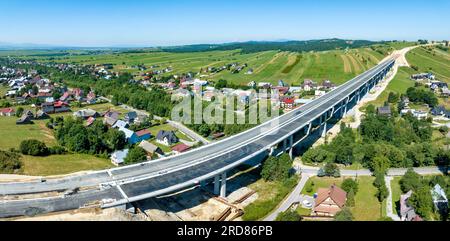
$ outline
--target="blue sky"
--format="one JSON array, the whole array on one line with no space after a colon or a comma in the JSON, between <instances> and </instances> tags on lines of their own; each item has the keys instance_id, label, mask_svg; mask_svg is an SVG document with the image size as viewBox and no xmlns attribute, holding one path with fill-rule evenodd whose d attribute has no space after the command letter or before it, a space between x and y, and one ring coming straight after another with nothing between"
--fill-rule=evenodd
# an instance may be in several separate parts
<instances>
[{"instance_id":1,"label":"blue sky","mask_svg":"<svg viewBox=\"0 0 450 241\"><path fill-rule=\"evenodd\" d=\"M235 41L292 39L301 40L337 37L351 39L388 40L450 39L450 0L385 0L369 1L343 0L339 1L313 0L223 0L219 1L195 0L55 0L0 0L0 42L19 43L29 43L76 46L113 46L122 45L151 46L205 43L218 43Z\"/></svg>"}]
</instances>

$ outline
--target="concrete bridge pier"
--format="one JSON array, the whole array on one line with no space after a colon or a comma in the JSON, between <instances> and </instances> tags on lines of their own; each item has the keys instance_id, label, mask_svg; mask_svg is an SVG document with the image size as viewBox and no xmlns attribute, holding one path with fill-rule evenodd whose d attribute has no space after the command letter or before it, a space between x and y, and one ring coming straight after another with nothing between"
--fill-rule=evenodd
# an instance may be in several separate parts
<instances>
[{"instance_id":1,"label":"concrete bridge pier","mask_svg":"<svg viewBox=\"0 0 450 241\"><path fill-rule=\"evenodd\" d=\"M221 180L220 193L220 197L225 198L226 198L226 186L227 176L226 172L225 172L221 174Z\"/></svg>"},{"instance_id":2,"label":"concrete bridge pier","mask_svg":"<svg viewBox=\"0 0 450 241\"><path fill-rule=\"evenodd\" d=\"M218 176L215 176L214 181L214 195L219 195L220 193L220 175L216 175Z\"/></svg>"}]
</instances>

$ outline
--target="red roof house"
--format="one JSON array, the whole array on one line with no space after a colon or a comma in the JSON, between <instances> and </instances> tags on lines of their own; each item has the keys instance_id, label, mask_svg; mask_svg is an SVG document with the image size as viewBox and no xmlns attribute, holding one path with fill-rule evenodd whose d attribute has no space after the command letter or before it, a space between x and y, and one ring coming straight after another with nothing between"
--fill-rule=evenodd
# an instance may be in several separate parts
<instances>
[{"instance_id":1,"label":"red roof house","mask_svg":"<svg viewBox=\"0 0 450 241\"><path fill-rule=\"evenodd\" d=\"M179 154L187 151L192 147L190 147L185 144L181 143L182 144L179 144L173 147L172 150L177 154Z\"/></svg>"},{"instance_id":2,"label":"red roof house","mask_svg":"<svg viewBox=\"0 0 450 241\"><path fill-rule=\"evenodd\" d=\"M332 217L336 215L344 207L347 200L347 193L343 190L335 185L333 185L328 189L321 188L318 191L317 197L315 201L315 206L313 210L314 214L318 216L327 216Z\"/></svg>"}]
</instances>

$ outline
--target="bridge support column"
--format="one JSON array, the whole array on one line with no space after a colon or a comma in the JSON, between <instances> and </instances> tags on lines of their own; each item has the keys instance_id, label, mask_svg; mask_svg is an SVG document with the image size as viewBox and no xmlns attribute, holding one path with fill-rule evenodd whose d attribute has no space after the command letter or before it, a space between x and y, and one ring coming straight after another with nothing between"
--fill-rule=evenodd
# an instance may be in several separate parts
<instances>
[{"instance_id":1,"label":"bridge support column","mask_svg":"<svg viewBox=\"0 0 450 241\"><path fill-rule=\"evenodd\" d=\"M293 147L294 143L294 137L292 134L289 138L290 142L289 147L289 153L290 159L293 159L293 153L294 145Z\"/></svg>"},{"instance_id":2,"label":"bridge support column","mask_svg":"<svg viewBox=\"0 0 450 241\"><path fill-rule=\"evenodd\" d=\"M224 173L222 173L221 178L221 184L220 193L220 197L225 198L226 198L226 187L227 175L224 171Z\"/></svg>"},{"instance_id":3,"label":"bridge support column","mask_svg":"<svg viewBox=\"0 0 450 241\"><path fill-rule=\"evenodd\" d=\"M325 138L327 134L327 122L324 122L323 127L322 138Z\"/></svg>"},{"instance_id":4,"label":"bridge support column","mask_svg":"<svg viewBox=\"0 0 450 241\"><path fill-rule=\"evenodd\" d=\"M283 152L284 153L287 149L287 139L283 140L283 150L282 148Z\"/></svg>"},{"instance_id":5,"label":"bridge support column","mask_svg":"<svg viewBox=\"0 0 450 241\"><path fill-rule=\"evenodd\" d=\"M220 193L220 175L216 175L218 176L215 176L214 181L214 195L219 195Z\"/></svg>"}]
</instances>

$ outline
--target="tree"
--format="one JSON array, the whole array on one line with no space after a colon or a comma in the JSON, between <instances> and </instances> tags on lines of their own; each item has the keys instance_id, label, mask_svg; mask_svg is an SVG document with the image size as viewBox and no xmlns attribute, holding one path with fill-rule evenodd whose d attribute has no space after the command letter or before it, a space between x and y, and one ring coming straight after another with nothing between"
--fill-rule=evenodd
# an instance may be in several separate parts
<instances>
[{"instance_id":1,"label":"tree","mask_svg":"<svg viewBox=\"0 0 450 241\"><path fill-rule=\"evenodd\" d=\"M433 201L431 196L430 189L428 186L422 186L416 191L415 191L412 195L408 200L408 204L413 207L416 213L423 218L427 220L429 219L430 215L433 211Z\"/></svg>"},{"instance_id":2,"label":"tree","mask_svg":"<svg viewBox=\"0 0 450 241\"><path fill-rule=\"evenodd\" d=\"M290 176L290 171L292 167L293 162L287 154L283 154L282 156L278 157L270 157L264 162L263 167L261 173L262 178L267 181L283 181L287 180Z\"/></svg>"},{"instance_id":3,"label":"tree","mask_svg":"<svg viewBox=\"0 0 450 241\"><path fill-rule=\"evenodd\" d=\"M418 174L411 168L409 168L403 177L399 180L400 187L403 193L406 193L412 190L413 191L415 191L419 189L422 185L422 177Z\"/></svg>"},{"instance_id":4,"label":"tree","mask_svg":"<svg viewBox=\"0 0 450 241\"><path fill-rule=\"evenodd\" d=\"M354 207L355 205L355 194L354 189L351 189L349 193L348 191L346 206L350 207Z\"/></svg>"},{"instance_id":5,"label":"tree","mask_svg":"<svg viewBox=\"0 0 450 241\"><path fill-rule=\"evenodd\" d=\"M352 213L350 209L345 207L341 211L337 213L335 217L335 221L352 221L354 218Z\"/></svg>"},{"instance_id":6,"label":"tree","mask_svg":"<svg viewBox=\"0 0 450 241\"><path fill-rule=\"evenodd\" d=\"M147 154L145 150L143 148L139 147L135 147L131 149L130 149L128 154L126 158L124 159L125 163L126 164L130 164L139 163L147 160Z\"/></svg>"},{"instance_id":7,"label":"tree","mask_svg":"<svg viewBox=\"0 0 450 241\"><path fill-rule=\"evenodd\" d=\"M21 117L23 115L24 109L23 107L19 107L18 109L17 107L16 114L17 117Z\"/></svg>"},{"instance_id":8,"label":"tree","mask_svg":"<svg viewBox=\"0 0 450 241\"><path fill-rule=\"evenodd\" d=\"M354 180L349 178L344 180L341 186L342 189L348 193L353 190L354 194L356 194L357 193L359 189L359 185L357 181Z\"/></svg>"},{"instance_id":9,"label":"tree","mask_svg":"<svg viewBox=\"0 0 450 241\"><path fill-rule=\"evenodd\" d=\"M20 155L16 153L3 151L0 150L0 173L7 174L13 174L19 172L23 164L21 160L20 159Z\"/></svg>"},{"instance_id":10,"label":"tree","mask_svg":"<svg viewBox=\"0 0 450 241\"><path fill-rule=\"evenodd\" d=\"M288 210L289 211L281 212L276 219L276 221L281 221L294 222L301 221L302 219L302 218L296 211L292 211Z\"/></svg>"},{"instance_id":11,"label":"tree","mask_svg":"<svg viewBox=\"0 0 450 241\"><path fill-rule=\"evenodd\" d=\"M19 148L22 154L26 155L37 156L45 156L49 154L49 151L45 143L41 142L37 140L24 140L26 141L22 141Z\"/></svg>"},{"instance_id":12,"label":"tree","mask_svg":"<svg viewBox=\"0 0 450 241\"><path fill-rule=\"evenodd\" d=\"M312 148L305 152L302 158L302 161L306 163L315 163L334 162L336 159L336 154L333 153L323 149L323 148L318 147L320 148Z\"/></svg>"},{"instance_id":13,"label":"tree","mask_svg":"<svg viewBox=\"0 0 450 241\"><path fill-rule=\"evenodd\" d=\"M123 132L116 129L109 129L105 135L105 140L108 147L111 151L118 150L120 150L124 148L126 144L126 137L124 133Z\"/></svg>"},{"instance_id":14,"label":"tree","mask_svg":"<svg viewBox=\"0 0 450 241\"><path fill-rule=\"evenodd\" d=\"M385 174L389 168L390 166L390 162L388 158L384 156L377 156L373 159L372 164L372 170L375 172L377 172Z\"/></svg>"},{"instance_id":15,"label":"tree","mask_svg":"<svg viewBox=\"0 0 450 241\"><path fill-rule=\"evenodd\" d=\"M328 163L324 166L323 171L325 175L325 176L334 177L340 177L340 171L338 166L334 163Z\"/></svg>"},{"instance_id":16,"label":"tree","mask_svg":"<svg viewBox=\"0 0 450 241\"><path fill-rule=\"evenodd\" d=\"M384 173L375 173L375 177L374 186L377 187L378 191L377 190L376 196L380 202L384 201L388 196L388 189L387 189L384 177Z\"/></svg>"},{"instance_id":17,"label":"tree","mask_svg":"<svg viewBox=\"0 0 450 241\"><path fill-rule=\"evenodd\" d=\"M399 95L393 92L390 92L388 98L388 103L397 103L399 100Z\"/></svg>"}]
</instances>

